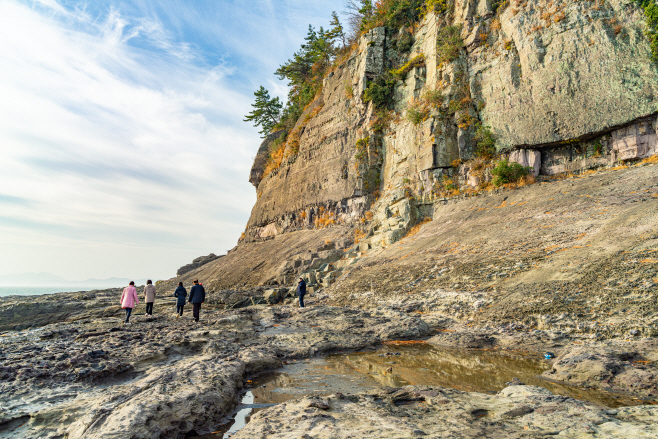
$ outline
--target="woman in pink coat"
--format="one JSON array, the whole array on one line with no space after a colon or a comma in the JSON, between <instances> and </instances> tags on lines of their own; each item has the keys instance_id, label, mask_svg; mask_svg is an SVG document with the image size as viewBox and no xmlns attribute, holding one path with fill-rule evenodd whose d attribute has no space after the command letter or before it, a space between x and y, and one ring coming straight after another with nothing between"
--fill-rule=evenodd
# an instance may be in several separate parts
<instances>
[{"instance_id":1,"label":"woman in pink coat","mask_svg":"<svg viewBox=\"0 0 658 439\"><path fill-rule=\"evenodd\" d=\"M123 309L125 309L126 317L125 324L130 324L129 321L130 316L133 309L139 302L135 286L133 281L131 281L128 287L124 288L121 299L121 304Z\"/></svg>"}]
</instances>

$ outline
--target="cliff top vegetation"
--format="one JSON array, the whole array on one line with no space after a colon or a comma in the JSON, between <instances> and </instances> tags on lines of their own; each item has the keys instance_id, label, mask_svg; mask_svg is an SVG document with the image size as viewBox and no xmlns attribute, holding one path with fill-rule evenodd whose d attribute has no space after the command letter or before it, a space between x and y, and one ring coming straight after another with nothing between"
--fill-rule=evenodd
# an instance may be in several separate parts
<instances>
[{"instance_id":1,"label":"cliff top vegetation","mask_svg":"<svg viewBox=\"0 0 658 439\"><path fill-rule=\"evenodd\" d=\"M384 26L390 30L410 27L429 11L442 13L448 11L451 3L449 0L346 0L347 30L342 24L336 11L332 12L328 30L321 26L318 31L310 25L304 42L292 58L278 68L275 73L282 80L288 80L289 91L286 103L282 104L278 97L271 98L268 90L261 86L254 94L253 110L245 117L245 121L253 122L255 126L260 127L260 133L265 137L272 132L285 129L284 135L275 141L270 154L266 174L279 167L283 159L286 145L290 142L296 144L298 137L293 130L304 110L310 105L321 90L323 79L336 65L344 61L354 48L360 36L374 28ZM399 49L408 50L413 40L401 42ZM291 150L296 152L299 148L292 144ZM376 99L379 106L383 106L380 99Z\"/></svg>"}]
</instances>

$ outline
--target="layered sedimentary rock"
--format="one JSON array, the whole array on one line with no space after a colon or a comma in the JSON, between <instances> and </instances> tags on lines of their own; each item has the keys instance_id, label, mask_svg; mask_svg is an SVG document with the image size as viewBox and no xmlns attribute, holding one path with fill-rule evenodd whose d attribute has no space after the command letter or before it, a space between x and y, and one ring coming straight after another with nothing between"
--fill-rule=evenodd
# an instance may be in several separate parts
<instances>
[{"instance_id":1,"label":"layered sedimentary rock","mask_svg":"<svg viewBox=\"0 0 658 439\"><path fill-rule=\"evenodd\" d=\"M489 0L457 0L448 14L429 14L415 27L411 49L403 54L397 51L401 32L378 27L364 34L351 56L326 77L321 94L306 110L296 126L299 153L289 149L281 167L265 175L262 171L267 147L259 151L250 180L257 188L259 197L248 224L244 240L249 241L270 238L287 231L336 222L357 223L370 208L374 215L367 234L377 236L377 242L394 242L422 215L410 197L433 199L434 189L448 178L458 178L462 185L477 186L491 176L476 174L468 163L458 170L456 163L473 158L476 148L478 131L487 128L496 140L497 150L509 153L511 160L532 168L534 176L580 170L648 156L656 152L656 116L658 109L658 70L646 38L644 16L635 2L615 0L606 3L562 1L514 2L494 10ZM377 76L423 55L424 61L409 69L396 84L390 105L394 110L383 132L371 126L378 119L373 103L363 103L363 92ZM462 41L453 56L446 58L445 33L456 28ZM425 114L412 122L409 113L420 108Z\"/></svg>"},{"instance_id":2,"label":"layered sedimentary rock","mask_svg":"<svg viewBox=\"0 0 658 439\"><path fill-rule=\"evenodd\" d=\"M249 182L253 184L257 188L263 177L271 146L273 145L274 141L280 137L283 133L283 131L277 131L265 137L259 148L250 172Z\"/></svg>"},{"instance_id":3,"label":"layered sedimentary rock","mask_svg":"<svg viewBox=\"0 0 658 439\"><path fill-rule=\"evenodd\" d=\"M299 133L299 152L295 155L289 155L282 166L268 174L250 181L257 182L258 199L248 222L246 236L248 240L272 237L279 233L314 224L315 220L324 215L328 221L347 221L361 217L367 208L367 189L362 175L357 171L356 142L365 136L367 122L372 109L363 103L360 96L368 77L373 77L382 72L385 35L383 28L378 28L365 35L356 54L332 73L325 81L322 94L302 115L293 132ZM259 175L252 168L252 177ZM257 162L261 160L260 150Z\"/></svg>"}]
</instances>

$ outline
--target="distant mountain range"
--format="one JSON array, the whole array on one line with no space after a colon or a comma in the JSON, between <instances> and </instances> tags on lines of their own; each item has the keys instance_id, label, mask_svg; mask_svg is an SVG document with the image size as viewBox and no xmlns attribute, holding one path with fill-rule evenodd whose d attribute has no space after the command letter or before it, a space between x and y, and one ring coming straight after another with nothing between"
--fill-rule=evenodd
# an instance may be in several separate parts
<instances>
[{"instance_id":1,"label":"distant mountain range","mask_svg":"<svg viewBox=\"0 0 658 439\"><path fill-rule=\"evenodd\" d=\"M60 286L75 287L109 288L126 286L132 279L136 285L142 285L146 283L146 279L136 279L118 278L114 277L105 279L89 279L82 281L71 281L61 277L48 273L28 273L5 275L0 275L0 286L49 286L56 287Z\"/></svg>"}]
</instances>

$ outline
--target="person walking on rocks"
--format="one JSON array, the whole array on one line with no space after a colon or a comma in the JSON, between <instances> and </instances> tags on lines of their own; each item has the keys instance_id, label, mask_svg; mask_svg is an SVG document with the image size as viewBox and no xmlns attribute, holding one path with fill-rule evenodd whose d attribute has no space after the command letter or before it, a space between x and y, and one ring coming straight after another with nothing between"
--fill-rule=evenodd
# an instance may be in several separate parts
<instances>
[{"instance_id":1,"label":"person walking on rocks","mask_svg":"<svg viewBox=\"0 0 658 439\"><path fill-rule=\"evenodd\" d=\"M205 290L203 286L199 284L198 278L193 280L194 285L192 287L190 291L189 301L193 306L193 315L195 322L199 322L199 317L201 305L205 300Z\"/></svg>"},{"instance_id":2,"label":"person walking on rocks","mask_svg":"<svg viewBox=\"0 0 658 439\"><path fill-rule=\"evenodd\" d=\"M124 324L130 324L129 320L133 309L139 302L137 293L134 285L134 281L130 281L129 286L124 289L121 298L121 305L124 310L125 308L126 318Z\"/></svg>"},{"instance_id":3,"label":"person walking on rocks","mask_svg":"<svg viewBox=\"0 0 658 439\"><path fill-rule=\"evenodd\" d=\"M146 311L145 316L152 317L153 308L156 292L155 286L153 285L151 280L147 280L147 283L144 289L145 300L146 306Z\"/></svg>"},{"instance_id":4,"label":"person walking on rocks","mask_svg":"<svg viewBox=\"0 0 658 439\"><path fill-rule=\"evenodd\" d=\"M304 308L305 307L304 302L304 296L306 293L306 283L304 279L299 277L299 281L297 287L296 293L299 297L299 300L300 308Z\"/></svg>"},{"instance_id":5,"label":"person walking on rocks","mask_svg":"<svg viewBox=\"0 0 658 439\"><path fill-rule=\"evenodd\" d=\"M176 318L182 317L185 303L186 295L187 297L187 292L184 287L182 282L179 282L178 286L174 293L174 297L176 297L177 301Z\"/></svg>"}]
</instances>

